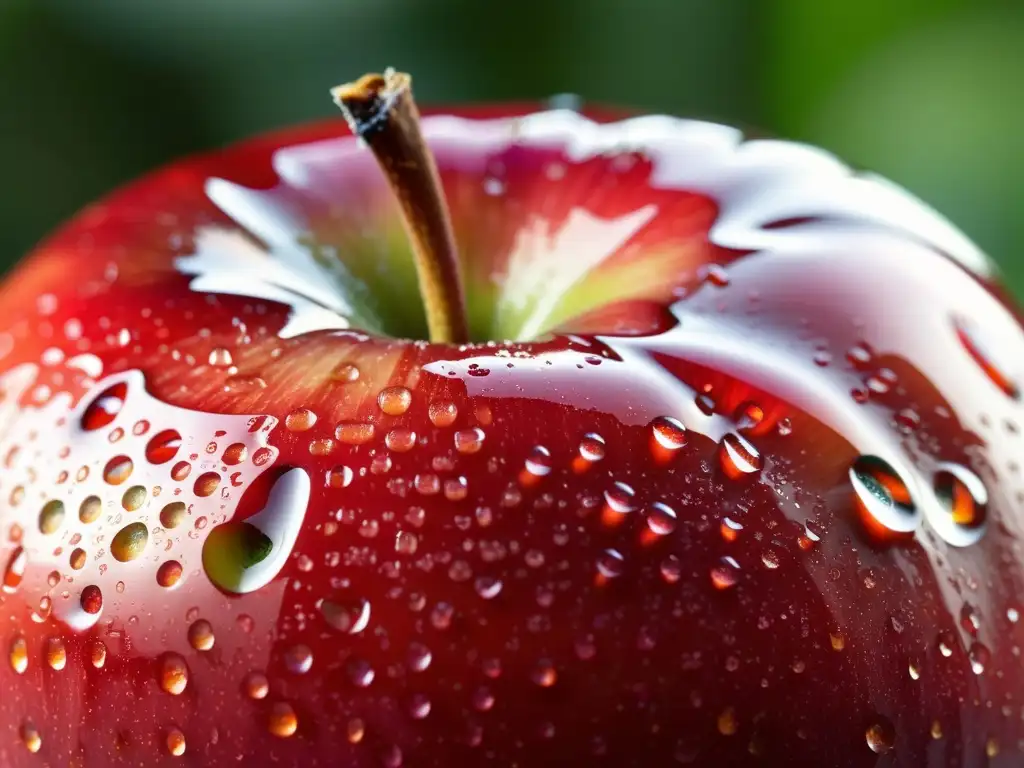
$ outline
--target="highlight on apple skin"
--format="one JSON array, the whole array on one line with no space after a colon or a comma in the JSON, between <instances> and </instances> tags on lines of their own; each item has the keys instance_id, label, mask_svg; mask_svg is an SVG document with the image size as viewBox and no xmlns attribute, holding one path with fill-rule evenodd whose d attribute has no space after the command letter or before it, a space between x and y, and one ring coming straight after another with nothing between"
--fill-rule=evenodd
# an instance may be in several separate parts
<instances>
[{"instance_id":1,"label":"highlight on apple skin","mask_svg":"<svg viewBox=\"0 0 1024 768\"><path fill-rule=\"evenodd\" d=\"M1023 761L1021 377L1024 331L986 256L948 221L892 183L851 170L827 152L787 141L749 139L731 127L685 119L498 107L418 115L410 95L401 132L392 111L409 88L389 75L334 92L360 132L368 114L392 121L358 139L343 117L270 135L165 167L86 208L29 256L0 286L0 766L40 766L604 766L1013 766Z\"/></svg>"}]
</instances>

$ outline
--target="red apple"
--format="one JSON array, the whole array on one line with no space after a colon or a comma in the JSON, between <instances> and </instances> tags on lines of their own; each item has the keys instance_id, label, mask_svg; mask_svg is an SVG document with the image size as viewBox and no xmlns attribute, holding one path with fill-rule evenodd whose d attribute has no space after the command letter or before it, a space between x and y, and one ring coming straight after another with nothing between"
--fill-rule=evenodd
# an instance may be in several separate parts
<instances>
[{"instance_id":1,"label":"red apple","mask_svg":"<svg viewBox=\"0 0 1024 768\"><path fill-rule=\"evenodd\" d=\"M725 126L654 116L612 122L572 111L431 113L420 124L439 169L462 265L433 287L464 300L470 343L431 342L404 214L372 152L339 119L262 138L160 170L82 212L21 265L0 288L0 575L0 766L309 766L1020 765L1024 732L1021 400L1024 333L982 253L946 221L900 189L801 144L750 139ZM371 141L404 205L423 203L398 177L417 163L394 162Z\"/></svg>"}]
</instances>

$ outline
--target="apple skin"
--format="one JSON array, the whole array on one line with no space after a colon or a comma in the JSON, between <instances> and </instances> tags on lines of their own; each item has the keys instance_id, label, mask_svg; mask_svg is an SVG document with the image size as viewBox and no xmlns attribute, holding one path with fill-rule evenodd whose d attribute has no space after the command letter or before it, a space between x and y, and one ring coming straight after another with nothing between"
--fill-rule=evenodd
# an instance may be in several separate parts
<instances>
[{"instance_id":1,"label":"apple skin","mask_svg":"<svg viewBox=\"0 0 1024 768\"><path fill-rule=\"evenodd\" d=\"M452 346L422 342L422 312L395 206L372 160L339 120L264 137L160 170L87 209L34 252L0 287L0 574L0 765L251 765L300 766L611 765L1017 765L1024 742L1021 527L1019 360L1024 359L1024 334L982 254L951 226L904 192L799 144L748 140L722 126L656 117L608 122L601 116L508 109L424 118L452 209L475 338L517 339Z\"/></svg>"}]
</instances>

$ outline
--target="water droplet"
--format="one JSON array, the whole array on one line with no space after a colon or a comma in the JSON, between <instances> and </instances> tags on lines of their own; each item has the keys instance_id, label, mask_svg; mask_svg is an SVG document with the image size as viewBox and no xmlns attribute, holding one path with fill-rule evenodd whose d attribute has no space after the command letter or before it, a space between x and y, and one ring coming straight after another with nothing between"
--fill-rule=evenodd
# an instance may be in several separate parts
<instances>
[{"instance_id":1,"label":"water droplet","mask_svg":"<svg viewBox=\"0 0 1024 768\"><path fill-rule=\"evenodd\" d=\"M491 577L478 577L475 581L475 590L480 597L487 600L493 599L499 595L503 587L503 582L499 579Z\"/></svg>"},{"instance_id":2,"label":"water droplet","mask_svg":"<svg viewBox=\"0 0 1024 768\"><path fill-rule=\"evenodd\" d=\"M891 721L887 718L879 716L866 730L865 735L866 742L870 750L878 754L886 754L893 748L896 736L895 729Z\"/></svg>"},{"instance_id":3,"label":"water droplet","mask_svg":"<svg viewBox=\"0 0 1024 768\"><path fill-rule=\"evenodd\" d=\"M428 408L428 415L431 422L434 426L441 428L447 427L454 423L458 412L457 407L454 403L447 401L438 401L430 404Z\"/></svg>"},{"instance_id":4,"label":"water droplet","mask_svg":"<svg viewBox=\"0 0 1024 768\"><path fill-rule=\"evenodd\" d=\"M247 696L254 700L262 700L269 694L269 680L262 672L251 672L246 677L244 683L244 688Z\"/></svg>"},{"instance_id":5,"label":"water droplet","mask_svg":"<svg viewBox=\"0 0 1024 768\"><path fill-rule=\"evenodd\" d=\"M102 509L102 503L99 497L95 496L90 496L81 502L79 509L79 520L86 525L96 521L100 516Z\"/></svg>"},{"instance_id":6,"label":"water droplet","mask_svg":"<svg viewBox=\"0 0 1024 768\"><path fill-rule=\"evenodd\" d=\"M94 668L99 669L104 668L107 655L107 649L103 642L95 639L90 645L89 652L89 656L90 662Z\"/></svg>"},{"instance_id":7,"label":"water droplet","mask_svg":"<svg viewBox=\"0 0 1024 768\"><path fill-rule=\"evenodd\" d=\"M146 458L149 463L156 465L164 464L174 458L181 446L181 437L177 430L167 429L156 434L148 441L145 452Z\"/></svg>"},{"instance_id":8,"label":"water droplet","mask_svg":"<svg viewBox=\"0 0 1024 768\"><path fill-rule=\"evenodd\" d=\"M159 666L158 676L160 687L166 692L173 695L179 695L185 691L189 680L189 672L186 662L178 653L165 653L158 662Z\"/></svg>"},{"instance_id":9,"label":"water droplet","mask_svg":"<svg viewBox=\"0 0 1024 768\"><path fill-rule=\"evenodd\" d=\"M423 672L430 666L432 659L432 652L424 645L417 642L412 642L409 647L407 656L409 669L416 672Z\"/></svg>"},{"instance_id":10,"label":"water droplet","mask_svg":"<svg viewBox=\"0 0 1024 768\"><path fill-rule=\"evenodd\" d=\"M680 421L672 417L666 416L659 416L652 421L650 427L656 443L662 448L669 451L676 451L682 448L686 443L686 429Z\"/></svg>"},{"instance_id":11,"label":"water droplet","mask_svg":"<svg viewBox=\"0 0 1024 768\"><path fill-rule=\"evenodd\" d=\"M247 459L248 449L243 443L234 443L227 446L224 451L222 457L222 461L227 465L234 466L242 463Z\"/></svg>"},{"instance_id":12,"label":"water droplet","mask_svg":"<svg viewBox=\"0 0 1024 768\"><path fill-rule=\"evenodd\" d=\"M80 548L75 548L72 552L69 558L69 565L74 570L81 570L85 565L87 561L87 555L84 549Z\"/></svg>"},{"instance_id":13,"label":"water droplet","mask_svg":"<svg viewBox=\"0 0 1024 768\"><path fill-rule=\"evenodd\" d=\"M886 461L874 456L861 456L853 464L849 472L849 478L855 492L858 510L865 525L872 534L881 536L913 532L918 525L918 514L913 504L907 486L892 467Z\"/></svg>"},{"instance_id":14,"label":"water droplet","mask_svg":"<svg viewBox=\"0 0 1024 768\"><path fill-rule=\"evenodd\" d=\"M554 686L557 681L557 671L551 660L546 658L541 658L533 667L531 671L531 680L537 685L541 687L548 688Z\"/></svg>"},{"instance_id":15,"label":"water droplet","mask_svg":"<svg viewBox=\"0 0 1024 768\"><path fill-rule=\"evenodd\" d=\"M955 546L966 546L974 543L980 539L984 533L987 519L988 494L984 484L979 477L965 467L955 464L941 464L934 477L934 491L947 516L940 521L936 521L939 532L944 539Z\"/></svg>"},{"instance_id":16,"label":"water droplet","mask_svg":"<svg viewBox=\"0 0 1024 768\"><path fill-rule=\"evenodd\" d=\"M655 502L648 507L646 521L651 532L659 536L664 536L672 533L675 529L677 523L677 519L675 511L665 504L660 502Z\"/></svg>"},{"instance_id":17,"label":"water droplet","mask_svg":"<svg viewBox=\"0 0 1024 768\"><path fill-rule=\"evenodd\" d=\"M320 605L320 611L327 623L336 630L349 634L357 634L363 631L368 625L371 614L371 605L369 601L361 598L342 599L324 599Z\"/></svg>"},{"instance_id":18,"label":"water droplet","mask_svg":"<svg viewBox=\"0 0 1024 768\"><path fill-rule=\"evenodd\" d=\"M738 729L738 723L734 707L728 707L719 714L717 721L717 728L720 735L729 736L735 735Z\"/></svg>"},{"instance_id":19,"label":"water droplet","mask_svg":"<svg viewBox=\"0 0 1024 768\"><path fill-rule=\"evenodd\" d=\"M597 569L600 575L608 579L613 579L619 576L623 573L625 567L623 555L616 550L610 548L603 551L599 556L597 560Z\"/></svg>"},{"instance_id":20,"label":"water droplet","mask_svg":"<svg viewBox=\"0 0 1024 768\"><path fill-rule=\"evenodd\" d=\"M604 439L599 435L595 433L587 433L581 439L578 447L579 455L586 461L591 463L600 461L606 456L606 445Z\"/></svg>"},{"instance_id":21,"label":"water droplet","mask_svg":"<svg viewBox=\"0 0 1024 768\"><path fill-rule=\"evenodd\" d=\"M409 451L415 446L417 437L416 432L407 428L397 428L389 431L385 437L385 445L391 450L397 453L401 453Z\"/></svg>"},{"instance_id":22,"label":"water droplet","mask_svg":"<svg viewBox=\"0 0 1024 768\"><path fill-rule=\"evenodd\" d=\"M762 460L760 454L754 446L743 437L735 433L729 433L724 436L719 447L719 454L720 464L727 476L735 480L747 475L753 474L761 470Z\"/></svg>"},{"instance_id":23,"label":"water droplet","mask_svg":"<svg viewBox=\"0 0 1024 768\"><path fill-rule=\"evenodd\" d=\"M115 485L119 485L126 481L133 471L133 462L129 457L121 455L113 458L106 464L103 473L103 478L108 484Z\"/></svg>"},{"instance_id":24,"label":"water droplet","mask_svg":"<svg viewBox=\"0 0 1024 768\"><path fill-rule=\"evenodd\" d=\"M365 734L365 725L362 719L358 718L351 718L346 725L346 735L350 744L357 744L361 742Z\"/></svg>"},{"instance_id":25,"label":"water droplet","mask_svg":"<svg viewBox=\"0 0 1024 768\"><path fill-rule=\"evenodd\" d=\"M16 591L22 581L27 564L27 554L23 547L18 546L11 552L4 570L2 588L4 593L12 593Z\"/></svg>"},{"instance_id":26,"label":"water droplet","mask_svg":"<svg viewBox=\"0 0 1024 768\"><path fill-rule=\"evenodd\" d=\"M715 588L722 590L728 589L734 586L738 581L740 574L740 567L737 561L731 557L727 556L721 558L718 565L712 568L710 572L711 581Z\"/></svg>"},{"instance_id":27,"label":"water droplet","mask_svg":"<svg viewBox=\"0 0 1024 768\"><path fill-rule=\"evenodd\" d=\"M127 511L136 511L142 507L145 503L147 498L147 491L145 487L137 485L126 490L122 497L121 505Z\"/></svg>"},{"instance_id":28,"label":"water droplet","mask_svg":"<svg viewBox=\"0 0 1024 768\"><path fill-rule=\"evenodd\" d=\"M971 668L975 675L982 675L985 671L991 660L991 654L987 647L979 643L972 643L968 654Z\"/></svg>"},{"instance_id":29,"label":"water droplet","mask_svg":"<svg viewBox=\"0 0 1024 768\"><path fill-rule=\"evenodd\" d=\"M28 666L28 653L27 644L23 636L17 635L12 641L9 650L9 662L12 670L19 675L24 674Z\"/></svg>"},{"instance_id":30,"label":"water droplet","mask_svg":"<svg viewBox=\"0 0 1024 768\"><path fill-rule=\"evenodd\" d=\"M123 408L124 402L127 395L127 384L122 382L114 385L105 390L87 406L81 419L81 427L87 431L94 431L102 428L112 423Z\"/></svg>"},{"instance_id":31,"label":"water droplet","mask_svg":"<svg viewBox=\"0 0 1024 768\"><path fill-rule=\"evenodd\" d=\"M390 386L381 390L377 397L378 406L382 412L390 416L399 416L407 412L412 402L412 393L406 388L402 386Z\"/></svg>"},{"instance_id":32,"label":"water droplet","mask_svg":"<svg viewBox=\"0 0 1024 768\"><path fill-rule=\"evenodd\" d=\"M552 469L552 460L550 451L546 447L538 445L533 448L525 462L525 470L536 477L542 477L548 475Z\"/></svg>"},{"instance_id":33,"label":"water droplet","mask_svg":"<svg viewBox=\"0 0 1024 768\"><path fill-rule=\"evenodd\" d=\"M65 508L62 502L55 500L51 500L46 503L40 512L38 524L40 532L46 535L51 535L57 532L63 525L65 517Z\"/></svg>"},{"instance_id":34,"label":"water droplet","mask_svg":"<svg viewBox=\"0 0 1024 768\"><path fill-rule=\"evenodd\" d=\"M183 573L182 565L177 560L167 560L158 567L156 578L157 582L161 587L168 588L172 588L178 584Z\"/></svg>"},{"instance_id":35,"label":"water droplet","mask_svg":"<svg viewBox=\"0 0 1024 768\"><path fill-rule=\"evenodd\" d=\"M183 732L177 728L172 728L167 731L165 741L167 750L170 755L178 757L184 755L186 750L186 741Z\"/></svg>"},{"instance_id":36,"label":"water droplet","mask_svg":"<svg viewBox=\"0 0 1024 768\"><path fill-rule=\"evenodd\" d=\"M87 585L82 591L80 598L80 606L85 613L91 615L96 615L102 610L103 602L102 590L96 585Z\"/></svg>"},{"instance_id":37,"label":"water droplet","mask_svg":"<svg viewBox=\"0 0 1024 768\"><path fill-rule=\"evenodd\" d=\"M28 751L34 754L40 751L42 744L41 734L35 726L30 720L26 720L20 727L20 734L22 742Z\"/></svg>"},{"instance_id":38,"label":"water droplet","mask_svg":"<svg viewBox=\"0 0 1024 768\"><path fill-rule=\"evenodd\" d=\"M220 475L215 472L203 472L195 481L193 488L195 495L201 498L209 497L215 493L220 483L221 479Z\"/></svg>"},{"instance_id":39,"label":"water droplet","mask_svg":"<svg viewBox=\"0 0 1024 768\"><path fill-rule=\"evenodd\" d=\"M309 502L311 487L309 476L303 469L293 468L278 477L271 488L264 509L243 521L231 520L212 529L204 543L202 553L203 565L207 575L217 586L229 592L248 593L264 586L277 576L290 554L301 527Z\"/></svg>"},{"instance_id":40,"label":"water droplet","mask_svg":"<svg viewBox=\"0 0 1024 768\"><path fill-rule=\"evenodd\" d=\"M939 633L937 645L941 655L946 658L951 656L955 647L955 641L950 633L944 631Z\"/></svg>"},{"instance_id":41,"label":"water droplet","mask_svg":"<svg viewBox=\"0 0 1024 768\"><path fill-rule=\"evenodd\" d=\"M331 373L331 379L336 382L341 383L352 383L358 380L360 376L360 371L355 365L347 362L342 362L335 367Z\"/></svg>"},{"instance_id":42,"label":"water droplet","mask_svg":"<svg viewBox=\"0 0 1024 768\"><path fill-rule=\"evenodd\" d=\"M172 529L176 528L183 523L186 517L186 505L182 502L171 502L164 506L160 513L160 522L163 527L167 529Z\"/></svg>"},{"instance_id":43,"label":"water droplet","mask_svg":"<svg viewBox=\"0 0 1024 768\"><path fill-rule=\"evenodd\" d=\"M354 472L348 466L336 466L327 472L326 483L327 487L338 489L348 487L351 483L354 477Z\"/></svg>"},{"instance_id":44,"label":"water droplet","mask_svg":"<svg viewBox=\"0 0 1024 768\"><path fill-rule=\"evenodd\" d=\"M482 447L485 437L484 431L478 427L469 428L457 431L454 436L454 442L456 450L460 453L468 455L478 453Z\"/></svg>"},{"instance_id":45,"label":"water droplet","mask_svg":"<svg viewBox=\"0 0 1024 768\"><path fill-rule=\"evenodd\" d=\"M316 414L312 411L306 408L297 408L285 416L285 425L288 430L294 432L303 432L312 428L315 424L317 420Z\"/></svg>"},{"instance_id":46,"label":"water droplet","mask_svg":"<svg viewBox=\"0 0 1024 768\"><path fill-rule=\"evenodd\" d=\"M287 702L276 702L271 706L268 722L268 729L271 734L280 738L286 738L292 736L297 731L298 725L298 720L293 708Z\"/></svg>"},{"instance_id":47,"label":"water droplet","mask_svg":"<svg viewBox=\"0 0 1024 768\"><path fill-rule=\"evenodd\" d=\"M313 662L313 655L311 650L307 645L299 644L290 648L284 653L283 658L286 667L290 673L297 675L305 674L311 669Z\"/></svg>"},{"instance_id":48,"label":"water droplet","mask_svg":"<svg viewBox=\"0 0 1024 768\"><path fill-rule=\"evenodd\" d=\"M409 531L400 531L396 533L395 542L395 551L400 554L411 555L415 553L419 543L416 535Z\"/></svg>"},{"instance_id":49,"label":"water droplet","mask_svg":"<svg viewBox=\"0 0 1024 768\"><path fill-rule=\"evenodd\" d=\"M337 426L335 430L335 436L342 443L350 445L361 445L366 443L373 439L375 432L374 424L362 423L342 423Z\"/></svg>"},{"instance_id":50,"label":"water droplet","mask_svg":"<svg viewBox=\"0 0 1024 768\"><path fill-rule=\"evenodd\" d=\"M355 658L349 660L346 668L350 681L358 687L363 688L369 687L375 678L375 672L371 665L363 659Z\"/></svg>"},{"instance_id":51,"label":"water droplet","mask_svg":"<svg viewBox=\"0 0 1024 768\"><path fill-rule=\"evenodd\" d=\"M47 663L53 671L60 671L65 668L67 661L67 654L65 646L62 640L56 637L47 638L45 654Z\"/></svg>"},{"instance_id":52,"label":"water droplet","mask_svg":"<svg viewBox=\"0 0 1024 768\"><path fill-rule=\"evenodd\" d=\"M635 491L632 487L622 482L614 482L612 486L605 491L605 499L609 508L614 512L620 514L626 514L631 512L636 509Z\"/></svg>"},{"instance_id":53,"label":"water droplet","mask_svg":"<svg viewBox=\"0 0 1024 768\"><path fill-rule=\"evenodd\" d=\"M149 531L145 524L140 522L134 522L123 527L114 537L110 545L110 551L113 557L120 562L128 562L140 556L148 543Z\"/></svg>"}]
</instances>

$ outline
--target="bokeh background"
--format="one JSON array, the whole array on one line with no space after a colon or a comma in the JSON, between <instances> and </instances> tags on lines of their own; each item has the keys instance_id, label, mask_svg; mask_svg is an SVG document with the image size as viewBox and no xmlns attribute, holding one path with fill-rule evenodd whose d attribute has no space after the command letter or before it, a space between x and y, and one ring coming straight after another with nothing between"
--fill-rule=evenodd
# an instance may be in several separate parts
<instances>
[{"instance_id":1,"label":"bokeh background","mask_svg":"<svg viewBox=\"0 0 1024 768\"><path fill-rule=\"evenodd\" d=\"M1014 292L1024 298L1024 4L1016 0L51 0L0 0L0 169L4 175L0 211L0 266L6 268L65 217L112 187L182 153L212 148L256 132L334 113L326 88L365 71L394 65L414 72L420 103L539 99L569 91L582 99L731 122L762 132L818 143L858 166L871 168L906 186L955 221L1000 263Z\"/></svg>"}]
</instances>

